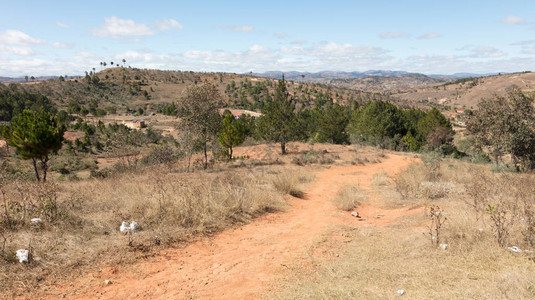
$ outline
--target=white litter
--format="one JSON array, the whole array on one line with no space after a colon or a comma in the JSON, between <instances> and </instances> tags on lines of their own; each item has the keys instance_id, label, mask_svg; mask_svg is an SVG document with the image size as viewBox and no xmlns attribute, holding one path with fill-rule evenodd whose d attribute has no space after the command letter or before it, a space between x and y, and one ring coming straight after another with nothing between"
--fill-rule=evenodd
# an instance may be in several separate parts
<instances>
[{"instance_id":1,"label":"white litter","mask_svg":"<svg viewBox=\"0 0 535 300\"><path fill-rule=\"evenodd\" d=\"M360 216L358 212L351 212L351 215L355 217L360 218Z\"/></svg>"},{"instance_id":2,"label":"white litter","mask_svg":"<svg viewBox=\"0 0 535 300\"><path fill-rule=\"evenodd\" d=\"M511 246L513 247L509 247L508 249L516 253L521 253L522 251L521 249L516 246Z\"/></svg>"},{"instance_id":3,"label":"white litter","mask_svg":"<svg viewBox=\"0 0 535 300\"><path fill-rule=\"evenodd\" d=\"M440 249L445 250L447 249L448 245L449 244L441 243L439 246Z\"/></svg>"},{"instance_id":4,"label":"white litter","mask_svg":"<svg viewBox=\"0 0 535 300\"><path fill-rule=\"evenodd\" d=\"M132 221L128 227L127 222L123 221L120 227L120 231L124 233L125 233L136 230L138 227L138 223L134 221Z\"/></svg>"},{"instance_id":5,"label":"white litter","mask_svg":"<svg viewBox=\"0 0 535 300\"><path fill-rule=\"evenodd\" d=\"M397 290L397 292L399 295L403 295L405 292L405 291L401 289L402 290Z\"/></svg>"},{"instance_id":6,"label":"white litter","mask_svg":"<svg viewBox=\"0 0 535 300\"><path fill-rule=\"evenodd\" d=\"M481 234L483 232L483 228L478 228L478 230Z\"/></svg>"},{"instance_id":7,"label":"white litter","mask_svg":"<svg viewBox=\"0 0 535 300\"><path fill-rule=\"evenodd\" d=\"M134 221L132 221L130 225L130 230L132 230L132 231L137 229L138 227L138 223Z\"/></svg>"},{"instance_id":8,"label":"white litter","mask_svg":"<svg viewBox=\"0 0 535 300\"><path fill-rule=\"evenodd\" d=\"M16 256L19 260L20 263L28 262L28 259L29 251L25 249L20 249L16 251Z\"/></svg>"},{"instance_id":9,"label":"white litter","mask_svg":"<svg viewBox=\"0 0 535 300\"><path fill-rule=\"evenodd\" d=\"M30 221L33 223L38 224L36 223L40 223L42 222L41 218L32 218Z\"/></svg>"}]
</instances>

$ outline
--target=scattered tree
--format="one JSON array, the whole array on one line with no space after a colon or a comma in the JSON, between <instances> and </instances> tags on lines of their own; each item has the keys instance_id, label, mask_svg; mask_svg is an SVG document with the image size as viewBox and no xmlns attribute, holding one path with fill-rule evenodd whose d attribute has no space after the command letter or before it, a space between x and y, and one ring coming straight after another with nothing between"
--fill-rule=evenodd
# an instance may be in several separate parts
<instances>
[{"instance_id":1,"label":"scattered tree","mask_svg":"<svg viewBox=\"0 0 535 300\"><path fill-rule=\"evenodd\" d=\"M263 110L263 114L259 121L258 127L262 137L269 141L280 142L281 150L282 155L286 154L286 143L293 139L294 132L294 126L296 122L295 105L295 101L288 93L285 80L283 76L278 85L273 101L267 103Z\"/></svg>"},{"instance_id":2,"label":"scattered tree","mask_svg":"<svg viewBox=\"0 0 535 300\"><path fill-rule=\"evenodd\" d=\"M49 157L50 152L55 153L62 147L63 141L64 127L59 125L57 118L45 111L37 112L33 112L25 109L22 113L16 116L11 120L11 124L4 130L3 134L10 146L14 147L19 158L24 160L31 159L32 161L37 181L41 180L38 170L37 162L39 159L43 172L42 180L46 181Z\"/></svg>"},{"instance_id":3,"label":"scattered tree","mask_svg":"<svg viewBox=\"0 0 535 300\"><path fill-rule=\"evenodd\" d=\"M478 104L478 108L468 120L467 125L468 132L473 136L476 143L476 147L480 150L488 150L496 162L501 163L503 155L510 154L514 165L519 170L529 170L535 168L535 110L533 106L533 97L528 95L517 89L514 89L505 96L495 96L494 98L482 101Z\"/></svg>"},{"instance_id":4,"label":"scattered tree","mask_svg":"<svg viewBox=\"0 0 535 300\"><path fill-rule=\"evenodd\" d=\"M229 160L232 160L233 152L233 147L240 145L245 139L245 133L246 129L244 123L239 120L235 119L233 115L229 111L223 119L222 123L222 127L218 134L218 139L221 145L227 148L227 155Z\"/></svg>"},{"instance_id":5,"label":"scattered tree","mask_svg":"<svg viewBox=\"0 0 535 300\"><path fill-rule=\"evenodd\" d=\"M178 99L177 104L177 115L181 118L179 126L182 130L188 130L194 132L199 138L203 144L204 160L204 168L208 168L207 146L209 141L213 141L221 125L221 118L219 114L219 109L223 107L223 102L216 86L209 83L204 83L200 85L191 86L186 89L184 96Z\"/></svg>"}]
</instances>

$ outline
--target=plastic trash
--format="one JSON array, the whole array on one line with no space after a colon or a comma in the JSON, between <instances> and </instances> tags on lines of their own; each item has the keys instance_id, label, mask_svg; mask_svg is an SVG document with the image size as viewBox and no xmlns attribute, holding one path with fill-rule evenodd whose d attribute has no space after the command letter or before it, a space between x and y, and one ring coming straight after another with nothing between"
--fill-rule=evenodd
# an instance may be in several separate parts
<instances>
[{"instance_id":1,"label":"plastic trash","mask_svg":"<svg viewBox=\"0 0 535 300\"><path fill-rule=\"evenodd\" d=\"M32 218L30 221L33 223L37 224L42 222L42 219L40 218Z\"/></svg>"},{"instance_id":2,"label":"plastic trash","mask_svg":"<svg viewBox=\"0 0 535 300\"><path fill-rule=\"evenodd\" d=\"M127 232L129 228L127 225L127 223L123 221L120 227L120 231L123 232Z\"/></svg>"},{"instance_id":3,"label":"plastic trash","mask_svg":"<svg viewBox=\"0 0 535 300\"><path fill-rule=\"evenodd\" d=\"M400 295L402 295L406 292L404 290L400 289L401 290L397 290L397 293Z\"/></svg>"},{"instance_id":4,"label":"plastic trash","mask_svg":"<svg viewBox=\"0 0 535 300\"><path fill-rule=\"evenodd\" d=\"M448 245L449 244L441 243L439 246L440 249L445 250L447 249Z\"/></svg>"},{"instance_id":5,"label":"plastic trash","mask_svg":"<svg viewBox=\"0 0 535 300\"><path fill-rule=\"evenodd\" d=\"M508 249L516 253L521 253L522 251L521 249L516 246L511 246L513 247L509 247Z\"/></svg>"},{"instance_id":6,"label":"plastic trash","mask_svg":"<svg viewBox=\"0 0 535 300\"><path fill-rule=\"evenodd\" d=\"M358 212L351 212L351 215L355 217L360 218L360 216Z\"/></svg>"},{"instance_id":7,"label":"plastic trash","mask_svg":"<svg viewBox=\"0 0 535 300\"><path fill-rule=\"evenodd\" d=\"M130 224L130 230L134 231L135 230L138 228L138 223L134 221L133 220Z\"/></svg>"},{"instance_id":8,"label":"plastic trash","mask_svg":"<svg viewBox=\"0 0 535 300\"><path fill-rule=\"evenodd\" d=\"M124 233L130 232L136 230L139 226L137 222L133 221L129 224L131 225L127 225L127 222L123 221L120 227L120 231Z\"/></svg>"},{"instance_id":9,"label":"plastic trash","mask_svg":"<svg viewBox=\"0 0 535 300\"><path fill-rule=\"evenodd\" d=\"M25 249L20 249L16 251L16 256L19 260L20 263L27 263L28 261L28 259L29 251Z\"/></svg>"}]
</instances>

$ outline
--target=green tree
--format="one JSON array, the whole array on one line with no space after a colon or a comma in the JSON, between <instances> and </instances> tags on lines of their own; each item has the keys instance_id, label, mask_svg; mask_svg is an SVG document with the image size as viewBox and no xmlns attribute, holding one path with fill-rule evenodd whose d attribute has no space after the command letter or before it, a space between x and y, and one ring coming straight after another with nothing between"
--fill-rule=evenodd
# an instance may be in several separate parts
<instances>
[{"instance_id":1,"label":"green tree","mask_svg":"<svg viewBox=\"0 0 535 300\"><path fill-rule=\"evenodd\" d=\"M4 135L9 145L14 147L19 158L24 160L31 159L33 164L37 180L41 181L37 166L37 162L39 159L43 172L42 180L46 181L49 157L50 152L55 153L63 146L63 141L64 127L59 125L57 118L45 111L37 112L33 112L25 109L21 114L17 115L12 119L9 127L4 131Z\"/></svg>"},{"instance_id":2,"label":"green tree","mask_svg":"<svg viewBox=\"0 0 535 300\"><path fill-rule=\"evenodd\" d=\"M352 135L352 139L357 142L363 142L369 144L377 145L382 144L386 141L391 141L389 146L395 147L399 139L406 134L406 129L403 115L400 109L390 103L382 101L373 101L366 104L362 109L353 112L348 128L348 132Z\"/></svg>"},{"instance_id":3,"label":"green tree","mask_svg":"<svg viewBox=\"0 0 535 300\"><path fill-rule=\"evenodd\" d=\"M263 110L263 114L259 120L258 126L262 137L269 141L280 142L282 155L286 154L286 143L294 138L295 128L294 126L296 117L295 110L295 101L288 93L285 80L283 76L278 85L273 101L267 103Z\"/></svg>"},{"instance_id":4,"label":"green tree","mask_svg":"<svg viewBox=\"0 0 535 300\"><path fill-rule=\"evenodd\" d=\"M207 148L208 142L214 139L221 126L221 119L219 113L219 109L223 107L223 102L216 86L209 83L202 83L204 84L191 86L186 89L184 96L177 100L177 114L181 119L179 125L180 130L186 130L191 131L196 135L203 145L204 159L204 168L208 168Z\"/></svg>"},{"instance_id":5,"label":"green tree","mask_svg":"<svg viewBox=\"0 0 535 300\"><path fill-rule=\"evenodd\" d=\"M348 143L348 136L346 132L346 128L350 119L350 112L348 108L335 103L328 103L322 107L319 111L317 122L318 129L317 136L317 140L320 142L327 142L335 144L343 144Z\"/></svg>"},{"instance_id":6,"label":"green tree","mask_svg":"<svg viewBox=\"0 0 535 300\"><path fill-rule=\"evenodd\" d=\"M438 127L449 128L451 129L451 124L449 120L436 108L432 108L424 117L420 119L417 126L418 132L422 135L426 137Z\"/></svg>"},{"instance_id":7,"label":"green tree","mask_svg":"<svg viewBox=\"0 0 535 300\"><path fill-rule=\"evenodd\" d=\"M242 121L235 119L231 113L227 113L222 121L222 125L221 129L218 134L218 139L221 145L227 148L228 159L232 161L233 151L233 147L240 145L245 139L245 133L246 129L245 125Z\"/></svg>"},{"instance_id":8,"label":"green tree","mask_svg":"<svg viewBox=\"0 0 535 300\"><path fill-rule=\"evenodd\" d=\"M528 95L517 89L514 89L504 97L498 96L491 99L481 101L478 105L478 110L468 119L467 126L468 133L474 138L476 146L479 150L487 150L498 163L502 162L502 157L507 154L510 154L514 165L520 170L529 170L535 168L535 112L533 97Z\"/></svg>"}]
</instances>

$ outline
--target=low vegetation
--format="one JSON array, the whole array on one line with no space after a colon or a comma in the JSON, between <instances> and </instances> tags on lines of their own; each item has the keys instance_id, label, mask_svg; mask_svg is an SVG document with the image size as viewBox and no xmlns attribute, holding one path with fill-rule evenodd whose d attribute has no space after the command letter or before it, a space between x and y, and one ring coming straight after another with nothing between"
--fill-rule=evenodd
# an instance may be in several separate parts
<instances>
[{"instance_id":1,"label":"low vegetation","mask_svg":"<svg viewBox=\"0 0 535 300\"><path fill-rule=\"evenodd\" d=\"M273 282L272 291L268 298L286 299L291 298L328 299L365 298L390 298L399 297L398 291L403 290L404 295L410 298L534 298L535 275L533 231L533 208L535 204L533 185L534 174L497 173L491 171L489 165L477 165L453 160L429 159L424 163L415 163L387 184L371 184L369 192L382 194L386 191L401 191L397 195L391 194L384 201L394 210L408 207L408 212L418 210L422 212L400 216L394 224L372 227L339 225L331 227L321 239L311 242L299 256L289 263L282 276ZM329 252L320 252L316 249L325 249ZM368 203L365 197L361 203Z\"/></svg>"},{"instance_id":2,"label":"low vegetation","mask_svg":"<svg viewBox=\"0 0 535 300\"><path fill-rule=\"evenodd\" d=\"M256 216L286 209L287 205L283 197L286 193L302 197L303 185L315 178L302 171L290 171L282 167L270 166L252 169L234 169L212 173L178 173L159 168L149 168L141 172L129 172L104 179L43 184L3 177L0 186L1 197L0 268L2 274L16 274L16 278L3 278L1 286L3 291L10 290L13 296L21 295L28 291L25 287L38 288L40 281L49 276L60 279L74 271L86 270L96 263L122 264L153 253L152 250L190 240L199 235L212 235L223 229L246 223ZM30 249L30 262L23 271L15 260L15 251L21 248ZM126 236L118 231L122 221L139 223L139 229ZM40 218L42 222L32 223L31 218Z\"/></svg>"},{"instance_id":3,"label":"low vegetation","mask_svg":"<svg viewBox=\"0 0 535 300\"><path fill-rule=\"evenodd\" d=\"M333 201L338 209L342 210L349 211L355 208L366 198L365 193L363 189L356 185L350 185L342 188L336 195Z\"/></svg>"}]
</instances>

